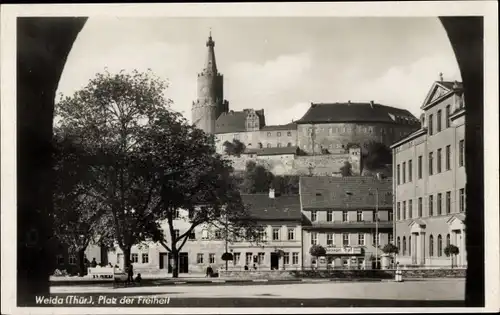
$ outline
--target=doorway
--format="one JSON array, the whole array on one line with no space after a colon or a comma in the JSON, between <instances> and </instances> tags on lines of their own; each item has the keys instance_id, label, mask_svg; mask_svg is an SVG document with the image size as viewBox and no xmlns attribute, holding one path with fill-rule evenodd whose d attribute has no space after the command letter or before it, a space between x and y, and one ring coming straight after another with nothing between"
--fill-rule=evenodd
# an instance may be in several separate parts
<instances>
[{"instance_id":1,"label":"doorway","mask_svg":"<svg viewBox=\"0 0 500 315\"><path fill-rule=\"evenodd\" d=\"M160 270L161 269L167 269L167 273L172 273L172 254L170 253L159 253ZM181 273L188 273L189 271L189 266L188 253L184 252L180 252L179 255L178 272Z\"/></svg>"},{"instance_id":2,"label":"doorway","mask_svg":"<svg viewBox=\"0 0 500 315\"><path fill-rule=\"evenodd\" d=\"M279 257L277 253L271 253L271 270L278 270L279 268Z\"/></svg>"}]
</instances>

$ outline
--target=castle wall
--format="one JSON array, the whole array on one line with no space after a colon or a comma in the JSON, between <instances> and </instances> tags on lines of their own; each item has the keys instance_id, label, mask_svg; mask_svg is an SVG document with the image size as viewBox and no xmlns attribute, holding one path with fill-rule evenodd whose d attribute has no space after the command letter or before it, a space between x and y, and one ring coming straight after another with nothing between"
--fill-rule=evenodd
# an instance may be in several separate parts
<instances>
[{"instance_id":1,"label":"castle wall","mask_svg":"<svg viewBox=\"0 0 500 315\"><path fill-rule=\"evenodd\" d=\"M297 146L297 130L258 130L252 131L216 134L217 153L224 153L224 142L227 141L231 142L236 139L244 143L247 149L255 149L271 147L276 147Z\"/></svg>"},{"instance_id":2,"label":"castle wall","mask_svg":"<svg viewBox=\"0 0 500 315\"><path fill-rule=\"evenodd\" d=\"M389 146L406 135L418 129L418 126L412 125L376 123L326 123L324 124L299 124L297 128L297 145L304 151L308 153L320 153L322 148L327 150L331 153L339 153L343 151L345 146L350 143L358 143L364 148L367 143L371 141L381 142ZM314 136L312 136L312 129L315 128Z\"/></svg>"}]
</instances>

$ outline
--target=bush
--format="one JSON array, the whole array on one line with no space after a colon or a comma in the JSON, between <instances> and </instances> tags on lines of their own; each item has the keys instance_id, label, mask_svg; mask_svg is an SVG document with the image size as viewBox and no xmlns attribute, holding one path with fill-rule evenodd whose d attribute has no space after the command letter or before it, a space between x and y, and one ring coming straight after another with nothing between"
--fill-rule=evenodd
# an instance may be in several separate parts
<instances>
[{"instance_id":1,"label":"bush","mask_svg":"<svg viewBox=\"0 0 500 315\"><path fill-rule=\"evenodd\" d=\"M452 255L458 255L459 253L459 248L456 246L451 244L447 246L446 246L444 250L444 252L447 257L450 257Z\"/></svg>"},{"instance_id":2,"label":"bush","mask_svg":"<svg viewBox=\"0 0 500 315\"><path fill-rule=\"evenodd\" d=\"M232 261L233 259L233 255L231 253L225 252L224 254L223 252L221 259L224 261Z\"/></svg>"},{"instance_id":3,"label":"bush","mask_svg":"<svg viewBox=\"0 0 500 315\"><path fill-rule=\"evenodd\" d=\"M315 257L319 257L327 255L326 254L326 249L320 245L313 245L310 249L310 254Z\"/></svg>"}]
</instances>

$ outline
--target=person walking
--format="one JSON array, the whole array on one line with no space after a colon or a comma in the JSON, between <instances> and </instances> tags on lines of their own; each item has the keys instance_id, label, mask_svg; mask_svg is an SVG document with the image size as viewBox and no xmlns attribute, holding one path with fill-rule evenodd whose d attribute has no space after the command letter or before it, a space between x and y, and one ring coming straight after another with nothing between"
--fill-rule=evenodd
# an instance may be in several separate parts
<instances>
[{"instance_id":1,"label":"person walking","mask_svg":"<svg viewBox=\"0 0 500 315\"><path fill-rule=\"evenodd\" d=\"M133 270L133 266L131 262L130 262L127 268L127 275L128 273L127 281L128 283L132 283L134 282L133 275L134 275Z\"/></svg>"}]
</instances>

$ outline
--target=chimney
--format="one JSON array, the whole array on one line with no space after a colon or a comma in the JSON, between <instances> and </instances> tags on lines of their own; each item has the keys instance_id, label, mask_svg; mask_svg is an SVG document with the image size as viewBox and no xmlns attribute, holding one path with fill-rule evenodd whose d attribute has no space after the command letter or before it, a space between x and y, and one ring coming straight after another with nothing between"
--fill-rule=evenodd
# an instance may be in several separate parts
<instances>
[{"instance_id":1,"label":"chimney","mask_svg":"<svg viewBox=\"0 0 500 315\"><path fill-rule=\"evenodd\" d=\"M458 83L455 79L453 87L454 89L458 89L459 87Z\"/></svg>"},{"instance_id":2,"label":"chimney","mask_svg":"<svg viewBox=\"0 0 500 315\"><path fill-rule=\"evenodd\" d=\"M370 105L372 109L374 106L374 101L372 101L374 100L370 101Z\"/></svg>"},{"instance_id":3,"label":"chimney","mask_svg":"<svg viewBox=\"0 0 500 315\"><path fill-rule=\"evenodd\" d=\"M351 100L348 100L348 105L351 105Z\"/></svg>"},{"instance_id":4,"label":"chimney","mask_svg":"<svg viewBox=\"0 0 500 315\"><path fill-rule=\"evenodd\" d=\"M275 190L272 188L270 188L269 191L269 198L271 199L275 199Z\"/></svg>"}]
</instances>

